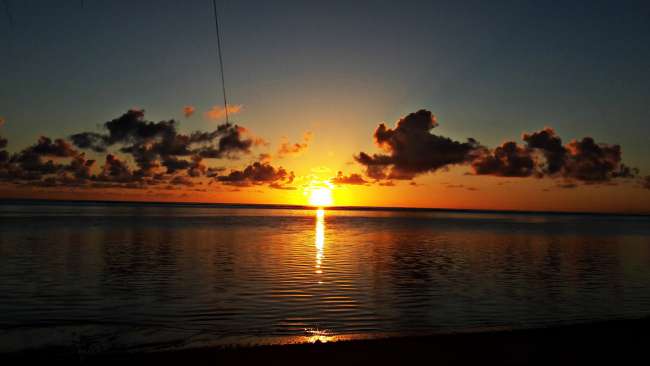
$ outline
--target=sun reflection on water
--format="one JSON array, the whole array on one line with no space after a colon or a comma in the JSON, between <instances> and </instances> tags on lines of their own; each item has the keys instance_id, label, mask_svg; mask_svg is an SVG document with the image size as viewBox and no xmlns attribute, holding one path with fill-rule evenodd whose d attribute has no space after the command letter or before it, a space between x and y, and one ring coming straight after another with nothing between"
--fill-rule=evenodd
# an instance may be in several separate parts
<instances>
[{"instance_id":1,"label":"sun reflection on water","mask_svg":"<svg viewBox=\"0 0 650 366\"><path fill-rule=\"evenodd\" d=\"M325 232L325 211L322 207L316 210L315 244L316 251L315 272L318 276L318 283L323 284L321 277L323 273L322 266L324 258ZM310 328L305 330L305 341L309 343L324 343L330 341L336 340L336 336L326 329Z\"/></svg>"},{"instance_id":2,"label":"sun reflection on water","mask_svg":"<svg viewBox=\"0 0 650 366\"><path fill-rule=\"evenodd\" d=\"M322 274L322 270L321 267L324 256L325 230L325 219L324 221L325 214L324 209L320 208L316 211L316 227L315 236L316 258L316 264L315 266L317 274ZM320 279L318 283L321 283Z\"/></svg>"}]
</instances>

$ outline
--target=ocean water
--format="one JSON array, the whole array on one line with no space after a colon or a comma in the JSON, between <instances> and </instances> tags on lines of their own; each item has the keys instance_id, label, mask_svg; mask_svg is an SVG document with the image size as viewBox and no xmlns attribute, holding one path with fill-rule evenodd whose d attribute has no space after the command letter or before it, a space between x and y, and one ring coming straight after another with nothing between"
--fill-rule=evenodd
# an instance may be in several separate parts
<instances>
[{"instance_id":1,"label":"ocean water","mask_svg":"<svg viewBox=\"0 0 650 366\"><path fill-rule=\"evenodd\" d=\"M0 353L53 346L71 347L82 353L153 350L224 345L312 342L359 338L536 327L612 319L650 316L650 217L459 212L303 210L177 205L47 203L31 204L7 202L0 204Z\"/></svg>"}]
</instances>

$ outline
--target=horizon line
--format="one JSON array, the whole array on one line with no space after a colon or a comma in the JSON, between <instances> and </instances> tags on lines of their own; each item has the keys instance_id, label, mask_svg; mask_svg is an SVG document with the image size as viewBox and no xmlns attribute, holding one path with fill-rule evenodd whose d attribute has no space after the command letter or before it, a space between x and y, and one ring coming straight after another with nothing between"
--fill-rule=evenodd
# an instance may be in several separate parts
<instances>
[{"instance_id":1,"label":"horizon line","mask_svg":"<svg viewBox=\"0 0 650 366\"><path fill-rule=\"evenodd\" d=\"M4 198L0 197L0 205L24 203L32 204L47 203L61 203L110 204L116 205L123 204L164 205L187 206L214 206L238 208L294 209L299 210L312 210L321 209L336 211L382 211L405 212L445 212L478 213L523 214L568 215L603 216L621 216L650 217L650 212L646 213L607 212L587 211L564 211L542 210L492 209L453 208L435 207L378 206L344 206L336 205L319 207L310 205L288 204L254 203L197 202L165 201L111 200L76 199L52 199L30 198Z\"/></svg>"}]
</instances>

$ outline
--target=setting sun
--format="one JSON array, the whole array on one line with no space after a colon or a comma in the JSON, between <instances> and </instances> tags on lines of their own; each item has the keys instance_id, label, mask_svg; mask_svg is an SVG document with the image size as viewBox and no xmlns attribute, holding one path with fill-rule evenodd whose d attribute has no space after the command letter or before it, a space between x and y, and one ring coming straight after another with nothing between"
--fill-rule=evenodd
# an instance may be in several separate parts
<instances>
[{"instance_id":1,"label":"setting sun","mask_svg":"<svg viewBox=\"0 0 650 366\"><path fill-rule=\"evenodd\" d=\"M324 206L330 206L333 202L331 189L328 187L321 186L323 187L316 187L311 189L309 195L309 204L313 206L323 207Z\"/></svg>"}]
</instances>

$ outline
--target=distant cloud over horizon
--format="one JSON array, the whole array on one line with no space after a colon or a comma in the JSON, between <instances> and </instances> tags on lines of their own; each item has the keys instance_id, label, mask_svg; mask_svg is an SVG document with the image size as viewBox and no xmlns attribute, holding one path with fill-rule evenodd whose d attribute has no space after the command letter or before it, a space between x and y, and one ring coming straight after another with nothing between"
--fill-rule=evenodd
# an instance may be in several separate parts
<instances>
[{"instance_id":1,"label":"distant cloud over horizon","mask_svg":"<svg viewBox=\"0 0 650 366\"><path fill-rule=\"evenodd\" d=\"M521 134L524 146L510 140L492 149L481 145L475 138L469 138L463 143L429 132L439 125L430 111L420 110L397 121L395 128L389 128L382 122L373 134L376 145L384 150L383 154L370 154L362 152L354 156L355 160L366 168L366 175L378 182L389 180L410 180L419 175L446 169L454 165L470 165L473 175L488 175L500 177L545 177L563 179L557 186L576 187L577 183L590 184L608 183L617 178L629 179L638 178L639 170L625 165L622 161L622 150L619 145L603 143L598 143L590 136L564 144L553 128L547 127L537 132Z\"/></svg>"},{"instance_id":2,"label":"distant cloud over horizon","mask_svg":"<svg viewBox=\"0 0 650 366\"><path fill-rule=\"evenodd\" d=\"M68 139L52 139L42 136L34 145L10 155L5 149L8 140L0 138L0 181L24 185L107 187L143 188L151 186L178 185L190 186L191 178L204 177L215 180L219 171L205 165L205 159L235 159L250 153L255 141L247 136L247 130L237 125L225 123L210 131L196 131L187 135L177 132L177 122L173 120L154 122L145 120L145 111L133 109L116 118L103 124L104 132L84 132L71 135ZM103 164L96 173L91 172L96 160L86 159L85 154L79 150L89 150L96 154L106 154ZM130 167L128 163L117 156L116 152L133 159L135 167ZM71 159L68 163L62 162L66 158Z\"/></svg>"},{"instance_id":3,"label":"distant cloud over horizon","mask_svg":"<svg viewBox=\"0 0 650 366\"><path fill-rule=\"evenodd\" d=\"M622 151L620 146L603 143L598 143L591 137L585 137L579 140L573 140L562 146L562 141L552 128L547 127L539 131L522 134L523 146L513 141L506 142L493 150L483 150L476 160L471 163L476 175L491 175L507 177L527 177L531 176L540 177L560 178L564 181L561 185L565 188L577 187L576 182L588 184L605 183L617 178L636 178L639 173L638 169L630 167L622 163Z\"/></svg>"},{"instance_id":4,"label":"distant cloud over horizon","mask_svg":"<svg viewBox=\"0 0 650 366\"><path fill-rule=\"evenodd\" d=\"M213 130L180 133L177 120L148 121L144 110L132 109L103 124L100 130L76 133L64 138L39 137L32 145L12 153L7 150L8 140L0 135L0 182L19 186L111 188L157 188L191 187L213 184L241 187L264 186L279 189L294 189L295 172L280 166L276 166L270 153L254 150L259 146L267 146L268 142L241 126L230 123L219 124ZM381 122L373 134L376 145L384 151L377 153L361 152L353 157L364 169L363 174L338 171L335 176L322 166L311 169L330 176L329 181L335 185L365 185L394 186L397 181L411 181L421 175L446 170L457 165L470 168L468 175L478 176L551 178L559 188L573 188L586 184L615 184L619 180L636 183L636 187L650 189L650 176L641 176L638 169L629 167L622 162L622 149L619 145L596 142L591 136L564 142L551 127L522 134L522 143L507 141L493 148L482 146L474 137L462 142L430 133L438 124L431 111L421 110L399 119L393 128ZM301 142L291 143L285 141L278 149L277 156L298 155L307 149L313 137L312 132L306 132ZM209 162L215 160L224 161L241 159L248 157L238 168L229 168ZM457 187L448 183L447 188Z\"/></svg>"},{"instance_id":5,"label":"distant cloud over horizon","mask_svg":"<svg viewBox=\"0 0 650 366\"><path fill-rule=\"evenodd\" d=\"M206 117L212 120L218 120L224 118L226 115L226 108L216 105L209 110L205 113ZM243 109L243 105L233 105L227 104L227 110L229 115L234 115L240 113Z\"/></svg>"},{"instance_id":6,"label":"distant cloud over horizon","mask_svg":"<svg viewBox=\"0 0 650 366\"><path fill-rule=\"evenodd\" d=\"M217 176L216 179L225 184L245 187L265 184L272 188L281 189L291 189L288 185L292 183L295 177L294 173L288 171L281 167L277 168L265 162L255 162L245 167L243 170L232 169L228 174Z\"/></svg>"},{"instance_id":7,"label":"distant cloud over horizon","mask_svg":"<svg viewBox=\"0 0 650 366\"><path fill-rule=\"evenodd\" d=\"M183 109L183 115L187 118L191 117L194 113L196 109L194 106L185 106Z\"/></svg>"},{"instance_id":8,"label":"distant cloud over horizon","mask_svg":"<svg viewBox=\"0 0 650 366\"><path fill-rule=\"evenodd\" d=\"M331 179L332 184L345 185L364 185L369 183L369 181L365 180L362 175L357 173L353 173L349 175L344 175L342 171L338 171L337 175Z\"/></svg>"}]
</instances>

